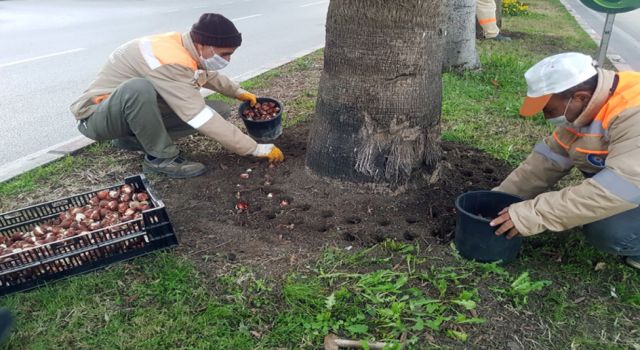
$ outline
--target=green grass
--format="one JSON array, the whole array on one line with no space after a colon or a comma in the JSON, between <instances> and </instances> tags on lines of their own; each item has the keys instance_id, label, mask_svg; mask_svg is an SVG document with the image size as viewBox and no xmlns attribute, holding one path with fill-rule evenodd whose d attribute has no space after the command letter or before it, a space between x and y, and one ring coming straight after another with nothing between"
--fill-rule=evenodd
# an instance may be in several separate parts
<instances>
[{"instance_id":1,"label":"green grass","mask_svg":"<svg viewBox=\"0 0 640 350\"><path fill-rule=\"evenodd\" d=\"M100 165L107 167L117 164L118 160L114 157L110 157L109 154L113 149L108 143L102 142L96 142L83 149L82 156L70 155L64 157L49 164L39 167L20 175L8 181L0 182L0 197L13 196L37 191L42 186L54 187L59 184L62 178L71 176L79 169L93 166L92 157L100 157Z\"/></svg>"},{"instance_id":2,"label":"green grass","mask_svg":"<svg viewBox=\"0 0 640 350\"><path fill-rule=\"evenodd\" d=\"M193 262L172 252L161 253L1 299L0 303L17 314L17 327L5 348L144 349L238 349L313 348L322 343L322 337L331 331L345 337L393 342L404 336L410 349L475 347L474 341L488 335L500 338L504 332L532 340L542 349L624 349L640 347L640 274L621 264L618 258L595 250L575 231L559 234L547 234L525 240L521 259L507 267L463 261L451 247L439 247L440 255L414 244L386 242L358 252L327 249L319 260L281 279L263 279L241 265L229 272L211 279L201 276ZM595 45L556 0L531 0L531 16L504 19L504 29L526 35L510 43L485 41L478 43L483 69L461 74L446 73L443 78L443 138L473 145L514 166L527 155L537 140L552 130L541 118L520 119L516 114L526 88L522 74L536 61L549 54L567 50L595 53ZM87 150L0 185L0 195L8 200L55 185L58 177L67 176L93 162L107 165L119 161L108 144L96 144ZM290 75L303 74L322 62L322 50L241 84L248 90L262 89ZM285 126L290 127L312 116L317 91L302 91L286 103ZM542 325L534 331L522 330L518 323ZM505 326L506 330L491 328L494 324Z\"/></svg>"},{"instance_id":3,"label":"green grass","mask_svg":"<svg viewBox=\"0 0 640 350\"><path fill-rule=\"evenodd\" d=\"M286 108L283 114L283 120L282 122L284 127L292 127L302 122L309 120L310 115L315 111L316 93L315 91L307 91L294 99L287 102Z\"/></svg>"},{"instance_id":4,"label":"green grass","mask_svg":"<svg viewBox=\"0 0 640 350\"><path fill-rule=\"evenodd\" d=\"M524 159L538 139L549 134L552 128L543 121L541 116L524 119L517 116L526 88L524 74L529 67L548 55L565 51L578 51L593 55L597 48L594 42L578 27L576 22L557 0L533 0L528 3L533 12L530 16L504 17L502 29L516 33L512 42L497 42L483 41L478 47L482 66L481 70L461 73L444 73L443 78L443 139L468 143L505 161L514 166Z\"/></svg>"},{"instance_id":5,"label":"green grass","mask_svg":"<svg viewBox=\"0 0 640 350\"><path fill-rule=\"evenodd\" d=\"M9 181L0 183L0 196L10 196L28 192L35 191L43 180L48 180L50 181L70 173L75 169L86 165L86 159L83 159L71 156L66 156L46 166L39 167L26 173L20 175Z\"/></svg>"},{"instance_id":6,"label":"green grass","mask_svg":"<svg viewBox=\"0 0 640 350\"><path fill-rule=\"evenodd\" d=\"M480 265L459 260L455 265L440 269L429 267L430 259L415 246L388 241L356 254L331 249L306 273L291 274L281 282L260 280L246 268L240 267L211 281L205 281L190 261L170 253L159 253L98 272L56 283L30 292L13 295L3 299L0 303L17 313L16 329L6 348L26 346L31 349L63 348L90 349L130 348L143 349L176 348L194 349L215 347L221 349L272 349L277 347L300 348L320 344L328 331L359 339L375 339L397 344L401 334L408 335L407 342L413 349L421 342L419 335L426 331L459 341L465 341L473 327L486 323L484 319L473 314L480 300L476 285L489 275L503 277L496 282L509 290L510 274L496 265ZM509 302L517 300L506 292L505 297ZM483 272L474 274L479 265ZM537 292L531 289L523 295Z\"/></svg>"}]
</instances>

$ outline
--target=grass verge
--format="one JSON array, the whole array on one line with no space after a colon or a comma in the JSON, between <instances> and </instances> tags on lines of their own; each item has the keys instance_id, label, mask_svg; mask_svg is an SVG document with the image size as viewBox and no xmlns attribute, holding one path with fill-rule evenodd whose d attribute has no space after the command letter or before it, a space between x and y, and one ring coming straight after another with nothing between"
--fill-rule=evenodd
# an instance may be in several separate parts
<instances>
[{"instance_id":1,"label":"grass verge","mask_svg":"<svg viewBox=\"0 0 640 350\"><path fill-rule=\"evenodd\" d=\"M619 349L639 347L640 274L620 264L616 258L594 250L575 232L568 234L549 234L527 240L521 260L505 269L494 264L475 264L458 259L451 247L437 247L444 257L417 245L386 242L359 252L327 249L319 261L281 280L263 280L243 265L213 280L204 280L192 262L167 251L93 273L1 299L0 304L13 310L17 317L16 329L5 347L37 349L61 348L94 349L131 348L239 349L312 348L321 343L322 335L333 331L341 336L398 343L402 339L412 348L471 348L493 343L486 336L510 340L510 348L530 348ZM531 64L549 54L570 50L594 53L595 45L556 0L531 0L532 16L504 19L504 27L515 34L513 43L480 42L479 47L483 67L481 71L444 75L443 139L468 143L514 165L523 159L537 139L551 132L542 119L518 119L517 112L525 87L522 75ZM16 208L37 198L55 198L57 186L76 193L67 180L80 177L84 179L111 177L119 180L130 168L117 168L125 160L133 160L104 144L97 144L79 153L0 185L0 208ZM295 75L308 77L322 63L321 51L243 83L243 87L259 94L264 89ZM306 120L313 112L315 89L284 84L288 90L279 95L287 107L285 127Z\"/></svg>"}]
</instances>

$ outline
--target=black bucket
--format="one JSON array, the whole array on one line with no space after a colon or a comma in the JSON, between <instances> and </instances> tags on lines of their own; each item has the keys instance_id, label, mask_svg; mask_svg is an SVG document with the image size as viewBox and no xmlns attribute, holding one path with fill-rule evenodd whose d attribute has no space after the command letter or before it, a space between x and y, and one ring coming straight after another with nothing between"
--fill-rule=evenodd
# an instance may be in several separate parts
<instances>
[{"instance_id":1,"label":"black bucket","mask_svg":"<svg viewBox=\"0 0 640 350\"><path fill-rule=\"evenodd\" d=\"M256 99L258 103L271 102L275 102L278 106L280 110L274 118L268 120L258 121L247 119L243 116L244 109L249 108L249 102L244 102L240 105L238 110L240 117L243 121L247 129L248 134L257 142L268 142L277 139L282 133L282 122L281 124L283 108L281 103L274 99L261 97Z\"/></svg>"},{"instance_id":2,"label":"black bucket","mask_svg":"<svg viewBox=\"0 0 640 350\"><path fill-rule=\"evenodd\" d=\"M494 262L500 260L504 263L509 263L516 259L522 243L522 237L515 237L511 239L507 239L505 234L501 236L496 236L494 231L498 228L489 226L490 221L497 216L500 211L511 204L522 201L519 197L506 193L494 191L472 191L460 195L456 200L455 204L457 212L457 218L455 236L455 242L460 255L467 259L483 262Z\"/></svg>"}]
</instances>

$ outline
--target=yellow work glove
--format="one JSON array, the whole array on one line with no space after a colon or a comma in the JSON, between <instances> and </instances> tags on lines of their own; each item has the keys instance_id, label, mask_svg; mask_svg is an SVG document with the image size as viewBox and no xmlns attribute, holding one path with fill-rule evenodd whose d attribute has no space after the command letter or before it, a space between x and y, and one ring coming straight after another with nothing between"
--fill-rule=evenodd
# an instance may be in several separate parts
<instances>
[{"instance_id":1,"label":"yellow work glove","mask_svg":"<svg viewBox=\"0 0 640 350\"><path fill-rule=\"evenodd\" d=\"M237 97L237 99L242 101L246 101L250 103L250 106L254 106L257 102L257 96L249 92L245 92L240 94Z\"/></svg>"},{"instance_id":2,"label":"yellow work glove","mask_svg":"<svg viewBox=\"0 0 640 350\"><path fill-rule=\"evenodd\" d=\"M258 144L255 151L251 154L254 156L263 158L267 158L270 163L275 162L281 162L284 160L284 156L282 152L279 148L272 144Z\"/></svg>"}]
</instances>

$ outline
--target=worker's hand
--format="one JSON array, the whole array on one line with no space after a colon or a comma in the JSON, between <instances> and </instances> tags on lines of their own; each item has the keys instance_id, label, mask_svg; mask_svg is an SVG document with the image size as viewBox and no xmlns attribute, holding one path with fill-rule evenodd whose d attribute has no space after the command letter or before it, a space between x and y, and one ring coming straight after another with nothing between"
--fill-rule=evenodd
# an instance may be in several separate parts
<instances>
[{"instance_id":1,"label":"worker's hand","mask_svg":"<svg viewBox=\"0 0 640 350\"><path fill-rule=\"evenodd\" d=\"M263 158L267 158L270 163L277 162L281 162L284 160L284 156L282 152L279 148L272 144L258 144L256 150L251 154L254 156Z\"/></svg>"},{"instance_id":2,"label":"worker's hand","mask_svg":"<svg viewBox=\"0 0 640 350\"><path fill-rule=\"evenodd\" d=\"M507 239L510 239L514 237L521 236L520 232L518 231L510 217L508 210L508 206L498 213L498 217L497 217L490 222L490 226L493 227L499 226L495 233L498 237L506 233L507 233Z\"/></svg>"},{"instance_id":3,"label":"worker's hand","mask_svg":"<svg viewBox=\"0 0 640 350\"><path fill-rule=\"evenodd\" d=\"M243 92L237 96L237 99L241 101L246 101L250 103L250 106L254 106L257 102L257 96L249 92Z\"/></svg>"}]
</instances>

